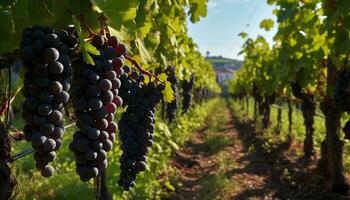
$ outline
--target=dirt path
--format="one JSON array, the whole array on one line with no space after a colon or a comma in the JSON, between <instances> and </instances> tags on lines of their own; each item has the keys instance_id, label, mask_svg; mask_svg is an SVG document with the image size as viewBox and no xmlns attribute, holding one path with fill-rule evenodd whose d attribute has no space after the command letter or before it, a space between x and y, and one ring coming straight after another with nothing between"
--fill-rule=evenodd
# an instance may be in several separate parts
<instances>
[{"instance_id":1,"label":"dirt path","mask_svg":"<svg viewBox=\"0 0 350 200\"><path fill-rule=\"evenodd\" d=\"M215 115L207 121L208 126L194 135L192 139L180 150L176 153L172 163L177 172L177 179L179 183L174 192L164 199L179 200L187 200L196 199L200 200L225 199L243 200L252 199L324 199L348 199L344 197L335 196L324 190L325 186L321 184L324 180L315 174L315 162L307 164L304 160L297 155L295 149L300 148L300 144L280 143L266 148L266 142L257 135L251 121L242 123L236 118L231 113L227 106L222 106ZM211 129L210 124L218 121L224 123L219 123L214 132ZM221 119L230 119L225 121Z\"/></svg>"}]
</instances>

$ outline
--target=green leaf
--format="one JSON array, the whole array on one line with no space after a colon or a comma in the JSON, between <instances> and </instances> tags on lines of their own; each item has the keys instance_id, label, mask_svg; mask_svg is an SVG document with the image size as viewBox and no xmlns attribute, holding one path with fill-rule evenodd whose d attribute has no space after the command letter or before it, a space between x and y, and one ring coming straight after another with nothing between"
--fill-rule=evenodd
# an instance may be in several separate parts
<instances>
[{"instance_id":1,"label":"green leaf","mask_svg":"<svg viewBox=\"0 0 350 200\"><path fill-rule=\"evenodd\" d=\"M79 22L74 18L73 17L74 25L75 25L79 40L79 44L81 52L82 53L84 62L91 65L95 65L93 59L89 53L93 54L94 55L100 55L100 52L94 46L83 39L83 37L81 27Z\"/></svg>"},{"instance_id":2,"label":"green leaf","mask_svg":"<svg viewBox=\"0 0 350 200\"><path fill-rule=\"evenodd\" d=\"M162 132L165 136L170 137L172 136L172 134L170 130L169 129L169 128L166 123L162 122L158 122L160 123L157 123L157 129L160 134Z\"/></svg>"},{"instance_id":3,"label":"green leaf","mask_svg":"<svg viewBox=\"0 0 350 200\"><path fill-rule=\"evenodd\" d=\"M100 53L96 47L94 47L91 43L85 42L85 48L88 53L95 55L100 55Z\"/></svg>"},{"instance_id":4,"label":"green leaf","mask_svg":"<svg viewBox=\"0 0 350 200\"><path fill-rule=\"evenodd\" d=\"M164 73L160 73L162 74L158 75L158 78L162 81L164 82L167 81L167 75Z\"/></svg>"},{"instance_id":5,"label":"green leaf","mask_svg":"<svg viewBox=\"0 0 350 200\"><path fill-rule=\"evenodd\" d=\"M171 83L168 81L166 81L165 84L165 89L161 92L163 93L163 97L164 101L169 103L173 101L174 97L174 92L171 87Z\"/></svg>"},{"instance_id":6,"label":"green leaf","mask_svg":"<svg viewBox=\"0 0 350 200\"><path fill-rule=\"evenodd\" d=\"M168 142L171 146L173 149L178 150L179 148L179 147L174 141L170 140L168 140Z\"/></svg>"},{"instance_id":7,"label":"green leaf","mask_svg":"<svg viewBox=\"0 0 350 200\"><path fill-rule=\"evenodd\" d=\"M172 191L175 191L175 187L168 181L167 180L164 184L164 186L168 189Z\"/></svg>"},{"instance_id":8,"label":"green leaf","mask_svg":"<svg viewBox=\"0 0 350 200\"><path fill-rule=\"evenodd\" d=\"M0 38L2 38L2 40L0 40L0 54L6 53L6 52L10 51L13 45L14 26L10 13L6 11L2 10L0 10Z\"/></svg>"},{"instance_id":9,"label":"green leaf","mask_svg":"<svg viewBox=\"0 0 350 200\"><path fill-rule=\"evenodd\" d=\"M265 19L261 21L260 24L260 28L265 29L267 31L271 30L274 26L274 20L270 19Z\"/></svg>"},{"instance_id":10,"label":"green leaf","mask_svg":"<svg viewBox=\"0 0 350 200\"><path fill-rule=\"evenodd\" d=\"M237 35L244 39L245 38L249 35L245 32L242 32Z\"/></svg>"},{"instance_id":11,"label":"green leaf","mask_svg":"<svg viewBox=\"0 0 350 200\"><path fill-rule=\"evenodd\" d=\"M200 17L205 17L207 14L207 0L190 0L190 8L188 12L190 15L190 21L194 23L199 21L200 19Z\"/></svg>"},{"instance_id":12,"label":"green leaf","mask_svg":"<svg viewBox=\"0 0 350 200\"><path fill-rule=\"evenodd\" d=\"M135 42L135 44L139 51L141 58L142 62L145 63L151 62L154 61L154 60L147 49L144 45L144 44L141 39L136 39Z\"/></svg>"}]
</instances>

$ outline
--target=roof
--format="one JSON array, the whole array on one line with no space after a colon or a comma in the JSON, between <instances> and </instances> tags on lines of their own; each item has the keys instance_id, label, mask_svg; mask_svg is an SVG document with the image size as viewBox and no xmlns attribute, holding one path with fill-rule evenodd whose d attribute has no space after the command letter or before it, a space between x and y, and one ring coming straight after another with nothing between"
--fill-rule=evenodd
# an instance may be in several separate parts
<instances>
[{"instance_id":1,"label":"roof","mask_svg":"<svg viewBox=\"0 0 350 200\"><path fill-rule=\"evenodd\" d=\"M218 68L214 70L217 72L215 73L233 73L236 71L231 69L225 68Z\"/></svg>"}]
</instances>

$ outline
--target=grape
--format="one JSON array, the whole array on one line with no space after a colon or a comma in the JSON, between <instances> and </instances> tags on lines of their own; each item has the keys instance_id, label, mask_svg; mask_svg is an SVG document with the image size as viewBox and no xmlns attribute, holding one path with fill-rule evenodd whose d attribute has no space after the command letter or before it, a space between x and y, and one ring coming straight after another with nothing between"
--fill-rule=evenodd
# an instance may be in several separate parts
<instances>
[{"instance_id":1,"label":"grape","mask_svg":"<svg viewBox=\"0 0 350 200\"><path fill-rule=\"evenodd\" d=\"M107 43L108 45L113 47L116 48L119 44L118 38L115 36L111 36L110 38L109 36Z\"/></svg>"},{"instance_id":2,"label":"grape","mask_svg":"<svg viewBox=\"0 0 350 200\"><path fill-rule=\"evenodd\" d=\"M114 70L116 70L120 68L124 65L124 63L123 59L122 59L119 57L118 57L114 59L112 63L112 64L114 68Z\"/></svg>"},{"instance_id":3,"label":"grape","mask_svg":"<svg viewBox=\"0 0 350 200\"><path fill-rule=\"evenodd\" d=\"M103 79L99 81L99 86L102 91L108 91L112 89L112 85L111 81L110 81L107 79Z\"/></svg>"},{"instance_id":4,"label":"grape","mask_svg":"<svg viewBox=\"0 0 350 200\"><path fill-rule=\"evenodd\" d=\"M88 139L91 140L97 140L100 134L100 131L95 128L91 128L88 132L87 135L88 133Z\"/></svg>"},{"instance_id":5,"label":"grape","mask_svg":"<svg viewBox=\"0 0 350 200\"><path fill-rule=\"evenodd\" d=\"M115 138L115 133L118 127L111 125L116 107L112 101L115 97L115 93L118 93L118 88L113 87L113 83L118 86L119 80L116 74L112 69L112 60L116 59L117 55L114 48L105 43L103 36L97 35L92 40L92 44L99 50L101 55L97 56L93 56L95 66L85 64L84 61L79 59L73 63L74 67L73 87L74 87L73 98L73 104L75 109L75 113L78 119L77 122L78 130L74 135L73 140L70 144L70 150L75 153L76 163L76 170L82 181L86 181L97 176L101 171L105 170L108 164L107 157L107 152L111 151L113 144L110 135Z\"/></svg>"},{"instance_id":6,"label":"grape","mask_svg":"<svg viewBox=\"0 0 350 200\"><path fill-rule=\"evenodd\" d=\"M176 111L178 107L178 99L177 88L178 80L175 73L175 69L173 66L168 68L167 73L168 77L168 81L171 83L171 87L174 93L174 97L173 101L167 104L166 111L166 116L170 124L171 123L175 120L176 115Z\"/></svg>"},{"instance_id":7,"label":"grape","mask_svg":"<svg viewBox=\"0 0 350 200\"><path fill-rule=\"evenodd\" d=\"M121 85L121 83L119 79L114 79L112 82L112 89L119 89Z\"/></svg>"},{"instance_id":8,"label":"grape","mask_svg":"<svg viewBox=\"0 0 350 200\"><path fill-rule=\"evenodd\" d=\"M114 69L117 75L120 76L124 74L124 70L121 68L117 68L115 69Z\"/></svg>"},{"instance_id":9,"label":"grape","mask_svg":"<svg viewBox=\"0 0 350 200\"><path fill-rule=\"evenodd\" d=\"M48 104L43 104L39 105L39 106L37 110L37 113L42 116L46 116L50 114L52 111L52 109L50 105Z\"/></svg>"},{"instance_id":10,"label":"grape","mask_svg":"<svg viewBox=\"0 0 350 200\"><path fill-rule=\"evenodd\" d=\"M110 102L106 104L106 109L108 113L114 113L116 109L116 105L112 102Z\"/></svg>"},{"instance_id":11,"label":"grape","mask_svg":"<svg viewBox=\"0 0 350 200\"><path fill-rule=\"evenodd\" d=\"M55 128L55 126L51 123L48 123L40 125L40 130L45 136L49 136L54 132Z\"/></svg>"},{"instance_id":12,"label":"grape","mask_svg":"<svg viewBox=\"0 0 350 200\"><path fill-rule=\"evenodd\" d=\"M47 62L50 62L57 61L59 57L59 51L58 53L57 49L53 48L47 48L44 52L44 57Z\"/></svg>"},{"instance_id":13,"label":"grape","mask_svg":"<svg viewBox=\"0 0 350 200\"><path fill-rule=\"evenodd\" d=\"M45 77L39 77L35 79L34 78L34 82L37 87L41 88L45 88L49 85L50 81L50 79Z\"/></svg>"},{"instance_id":14,"label":"grape","mask_svg":"<svg viewBox=\"0 0 350 200\"><path fill-rule=\"evenodd\" d=\"M52 176L54 172L54 168L52 166L48 165L46 166L41 169L41 173L43 177L50 177Z\"/></svg>"},{"instance_id":15,"label":"grape","mask_svg":"<svg viewBox=\"0 0 350 200\"><path fill-rule=\"evenodd\" d=\"M117 54L114 48L112 47L106 47L105 49L104 47L104 52L107 59L113 59L118 56L117 55Z\"/></svg>"},{"instance_id":16,"label":"grape","mask_svg":"<svg viewBox=\"0 0 350 200\"><path fill-rule=\"evenodd\" d=\"M59 127L54 127L52 134L52 138L55 139L61 139L63 137L64 133L64 132L63 128Z\"/></svg>"},{"instance_id":17,"label":"grape","mask_svg":"<svg viewBox=\"0 0 350 200\"><path fill-rule=\"evenodd\" d=\"M92 45L93 45L98 48L102 47L104 45L105 41L102 35L95 35L92 39Z\"/></svg>"},{"instance_id":18,"label":"grape","mask_svg":"<svg viewBox=\"0 0 350 200\"><path fill-rule=\"evenodd\" d=\"M47 139L44 143L43 146L43 150L47 152L53 151L55 149L56 145L56 144L55 140L51 139Z\"/></svg>"},{"instance_id":19,"label":"grape","mask_svg":"<svg viewBox=\"0 0 350 200\"><path fill-rule=\"evenodd\" d=\"M44 39L45 44L49 47L56 47L60 45L60 40L57 34L53 33L46 35Z\"/></svg>"},{"instance_id":20,"label":"grape","mask_svg":"<svg viewBox=\"0 0 350 200\"><path fill-rule=\"evenodd\" d=\"M337 77L334 92L334 103L337 108L344 112L350 112L350 96L349 98L350 92L350 80L349 82L350 75L350 71L348 70L342 70L337 73Z\"/></svg>"},{"instance_id":21,"label":"grape","mask_svg":"<svg viewBox=\"0 0 350 200\"><path fill-rule=\"evenodd\" d=\"M60 93L55 96L56 102L61 103L67 103L69 99L69 93L65 91L61 91Z\"/></svg>"},{"instance_id":22,"label":"grape","mask_svg":"<svg viewBox=\"0 0 350 200\"><path fill-rule=\"evenodd\" d=\"M69 36L68 32L67 31L63 29L64 30L60 30L57 34L60 40L64 41L68 41L67 40Z\"/></svg>"},{"instance_id":23,"label":"grape","mask_svg":"<svg viewBox=\"0 0 350 200\"><path fill-rule=\"evenodd\" d=\"M162 89L164 88L162 84L157 85L153 82L146 84L140 82L144 80L140 74L134 71L130 71L130 67L125 67L122 69L126 72L120 76L121 83L120 92L121 97L115 97L112 104L109 106L116 105L122 106L124 99L124 106L127 106L126 112L122 113L121 118L118 124L120 129L119 136L121 143L121 148L123 152L122 157L120 160L121 166L121 172L119 176L118 184L123 187L124 190L129 190L135 185L134 181L138 173L145 170L147 167L147 163L145 157L153 143L154 119L154 112L157 105L160 101L162 97ZM111 135L108 141L112 141L116 138L113 132L117 127L113 122L110 122L107 127L107 131ZM104 142L104 148L108 147Z\"/></svg>"},{"instance_id":24,"label":"grape","mask_svg":"<svg viewBox=\"0 0 350 200\"><path fill-rule=\"evenodd\" d=\"M38 30L36 31L32 34L33 41L34 40L41 40L45 38L45 33L43 31L39 30Z\"/></svg>"},{"instance_id":25,"label":"grape","mask_svg":"<svg viewBox=\"0 0 350 200\"><path fill-rule=\"evenodd\" d=\"M185 80L182 85L183 93L183 98L182 107L183 113L189 112L188 111L191 105L191 102L192 96L191 92L193 88L194 82L194 74L192 74L189 81L187 81Z\"/></svg>"},{"instance_id":26,"label":"grape","mask_svg":"<svg viewBox=\"0 0 350 200\"><path fill-rule=\"evenodd\" d=\"M21 49L21 54L23 59L24 58L25 60L29 60L34 58L35 57L35 53L33 49L34 48L29 47L25 47Z\"/></svg>"},{"instance_id":27,"label":"grape","mask_svg":"<svg viewBox=\"0 0 350 200\"><path fill-rule=\"evenodd\" d=\"M114 96L113 92L109 91L105 91L107 92L102 92L101 94L101 98L102 102L106 104L107 103L112 101Z\"/></svg>"},{"instance_id":28,"label":"grape","mask_svg":"<svg viewBox=\"0 0 350 200\"><path fill-rule=\"evenodd\" d=\"M32 45L33 48L36 53L40 55L45 49L45 45L43 41L41 40L35 40Z\"/></svg>"},{"instance_id":29,"label":"grape","mask_svg":"<svg viewBox=\"0 0 350 200\"><path fill-rule=\"evenodd\" d=\"M47 91L42 91L41 93L40 91L38 98L41 103L47 103L47 104L52 102L54 98L54 96L50 93Z\"/></svg>"},{"instance_id":30,"label":"grape","mask_svg":"<svg viewBox=\"0 0 350 200\"><path fill-rule=\"evenodd\" d=\"M40 65L40 64L36 66L35 67L34 71L35 75L40 76L47 76L49 75L49 71L48 66L49 65L43 64Z\"/></svg>"},{"instance_id":31,"label":"grape","mask_svg":"<svg viewBox=\"0 0 350 200\"><path fill-rule=\"evenodd\" d=\"M88 77L89 81L93 84L97 84L97 83L100 79L99 75L95 73L89 73Z\"/></svg>"},{"instance_id":32,"label":"grape","mask_svg":"<svg viewBox=\"0 0 350 200\"><path fill-rule=\"evenodd\" d=\"M76 144L76 147L77 151L81 152L85 152L89 147L89 141L87 139L83 138L79 140L78 140Z\"/></svg>"},{"instance_id":33,"label":"grape","mask_svg":"<svg viewBox=\"0 0 350 200\"><path fill-rule=\"evenodd\" d=\"M61 82L55 81L51 83L49 87L49 92L50 90L51 94L56 95L62 92L63 88L62 84L60 83Z\"/></svg>"},{"instance_id":34,"label":"grape","mask_svg":"<svg viewBox=\"0 0 350 200\"><path fill-rule=\"evenodd\" d=\"M37 132L38 133L34 133L32 137L31 136L32 145L36 147L41 146L45 142L47 138L43 135L41 133Z\"/></svg>"},{"instance_id":35,"label":"grape","mask_svg":"<svg viewBox=\"0 0 350 200\"><path fill-rule=\"evenodd\" d=\"M93 110L97 110L101 108L103 106L102 101L98 98L90 98L88 101L88 107Z\"/></svg>"},{"instance_id":36,"label":"grape","mask_svg":"<svg viewBox=\"0 0 350 200\"><path fill-rule=\"evenodd\" d=\"M126 55L128 51L127 47L123 44L119 44L116 48L116 52L118 56L125 55Z\"/></svg>"},{"instance_id":37,"label":"grape","mask_svg":"<svg viewBox=\"0 0 350 200\"><path fill-rule=\"evenodd\" d=\"M62 120L63 118L63 117L62 113L58 110L56 110L52 111L52 113L48 116L48 120L52 123L56 123Z\"/></svg>"},{"instance_id":38,"label":"grape","mask_svg":"<svg viewBox=\"0 0 350 200\"><path fill-rule=\"evenodd\" d=\"M37 25L30 28L26 28L22 34L21 51L24 65L26 69L23 93L26 99L23 108L22 117L24 118L26 128L24 132L26 140L31 142L35 152L35 159L37 168L40 169L43 176L47 177L51 176L54 172L53 168L48 164L56 158L56 153L62 145L61 139L64 133L63 124L63 104L68 102L69 79L72 76L70 58L64 54L68 52L68 46L65 42L65 40L61 40L54 30L50 27Z\"/></svg>"},{"instance_id":39,"label":"grape","mask_svg":"<svg viewBox=\"0 0 350 200\"><path fill-rule=\"evenodd\" d=\"M89 85L86 90L86 96L91 97L96 97L100 96L101 92L101 90L98 86L94 85Z\"/></svg>"},{"instance_id":40,"label":"grape","mask_svg":"<svg viewBox=\"0 0 350 200\"><path fill-rule=\"evenodd\" d=\"M56 74L54 75L61 74L63 72L64 68L64 66L59 62L54 62L56 61L52 62L51 62L48 67L49 67L49 72L52 74Z\"/></svg>"},{"instance_id":41,"label":"grape","mask_svg":"<svg viewBox=\"0 0 350 200\"><path fill-rule=\"evenodd\" d=\"M35 98L30 98L28 99L24 102L25 106L31 110L32 111L38 110L37 109L39 105L39 103L37 99Z\"/></svg>"},{"instance_id":42,"label":"grape","mask_svg":"<svg viewBox=\"0 0 350 200\"><path fill-rule=\"evenodd\" d=\"M345 133L344 139L346 139L350 140L350 120L348 120L344 126L343 129L344 135Z\"/></svg>"},{"instance_id":43,"label":"grape","mask_svg":"<svg viewBox=\"0 0 350 200\"><path fill-rule=\"evenodd\" d=\"M32 31L30 30L24 30L22 33L23 40L24 39L29 39L30 38L31 40L32 36Z\"/></svg>"}]
</instances>

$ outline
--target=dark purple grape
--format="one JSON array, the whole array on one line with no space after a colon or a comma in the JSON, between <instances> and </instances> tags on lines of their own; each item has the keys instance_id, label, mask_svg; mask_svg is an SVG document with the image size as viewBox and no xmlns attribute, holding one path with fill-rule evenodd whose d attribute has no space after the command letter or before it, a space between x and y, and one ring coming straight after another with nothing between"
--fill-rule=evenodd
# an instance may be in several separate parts
<instances>
[{"instance_id":1,"label":"dark purple grape","mask_svg":"<svg viewBox=\"0 0 350 200\"><path fill-rule=\"evenodd\" d=\"M44 56L46 61L49 62L53 62L58 60L59 56L59 51L58 53L57 49L53 48L47 48L44 52Z\"/></svg>"}]
</instances>

